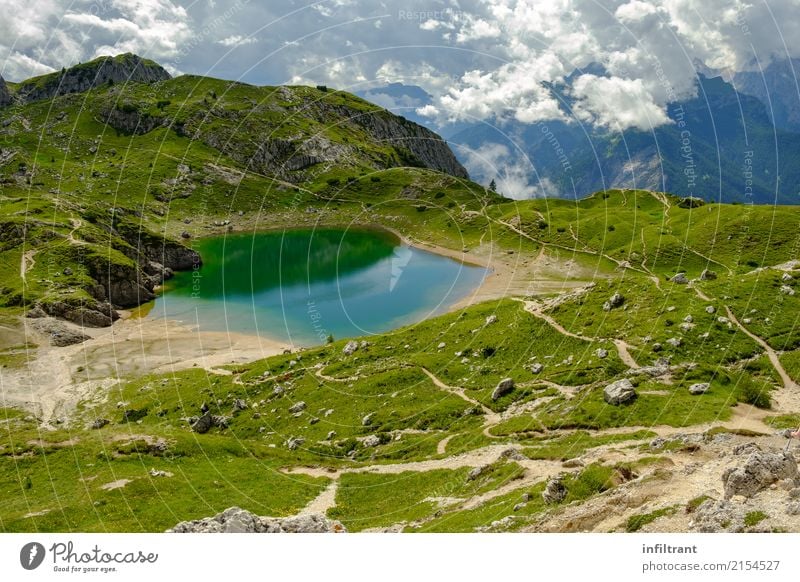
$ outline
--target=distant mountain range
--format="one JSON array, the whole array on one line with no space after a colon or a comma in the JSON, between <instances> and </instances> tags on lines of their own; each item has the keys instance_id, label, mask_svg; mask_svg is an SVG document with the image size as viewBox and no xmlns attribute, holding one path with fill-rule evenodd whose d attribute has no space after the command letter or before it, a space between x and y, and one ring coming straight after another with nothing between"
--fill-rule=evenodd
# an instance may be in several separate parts
<instances>
[{"instance_id":1,"label":"distant mountain range","mask_svg":"<svg viewBox=\"0 0 800 582\"><path fill-rule=\"evenodd\" d=\"M503 193L518 197L541 195L579 198L607 188L642 188L717 201L800 204L800 91L793 72L800 71L800 61L778 61L760 72L741 73L728 80L711 72L698 75L697 97L669 105L668 114L672 122L653 131L627 130L622 132L557 121L527 124L511 121L497 126L487 123L437 129L447 140L474 180L486 184L495 178L502 192L504 184L515 191ZM431 102L429 94L414 87L396 84L364 94L366 99L390 95L395 102L383 101L378 103L421 124L432 124L409 109L412 102L417 108ZM552 88L569 107L569 99L563 89ZM402 95L416 98L404 101L406 110L398 110Z\"/></svg>"}]
</instances>

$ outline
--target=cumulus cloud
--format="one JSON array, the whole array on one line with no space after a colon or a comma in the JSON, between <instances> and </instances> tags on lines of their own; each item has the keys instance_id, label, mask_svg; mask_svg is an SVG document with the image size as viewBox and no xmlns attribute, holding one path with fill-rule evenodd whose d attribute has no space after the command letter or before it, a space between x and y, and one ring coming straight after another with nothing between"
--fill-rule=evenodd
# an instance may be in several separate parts
<instances>
[{"instance_id":1,"label":"cumulus cloud","mask_svg":"<svg viewBox=\"0 0 800 582\"><path fill-rule=\"evenodd\" d=\"M455 31L449 36L459 45L481 48L481 41L491 41L505 62L493 68L468 70L437 103L437 113L446 120L470 118L511 119L526 122L563 118L568 108L555 97L551 87L560 88L574 99L570 115L605 127L648 129L667 122L666 103L695 95L697 62L712 69L731 72L759 68L775 58L800 57L800 0L773 0L756 4L745 0L619 0L479 0L470 16L454 21ZM602 65L604 74L580 74L594 65ZM572 87L565 78L576 71Z\"/></svg>"},{"instance_id":2,"label":"cumulus cloud","mask_svg":"<svg viewBox=\"0 0 800 582\"><path fill-rule=\"evenodd\" d=\"M512 120L523 123L555 119L584 121L615 128L646 128L664 123L666 103L695 95L697 65L726 73L757 69L775 58L800 57L800 0L441 0L384 0L372 3L343 0L254 2L250 0L215 0L211 2L167 0L0 0L4 17L0 22L0 73L14 79L44 72L101 54L134 51L160 61L171 69L238 79L259 84L298 82L361 90L392 82L419 85L436 99L419 112L439 124L463 120ZM226 55L236 46L235 58Z\"/></svg>"},{"instance_id":3,"label":"cumulus cloud","mask_svg":"<svg viewBox=\"0 0 800 582\"><path fill-rule=\"evenodd\" d=\"M171 59L192 35L189 16L185 9L170 0L42 0L34 3L20 0L0 0L0 6L4 15L0 25L0 55L3 75L16 80L50 71L99 56L133 52L159 60Z\"/></svg>"},{"instance_id":4,"label":"cumulus cloud","mask_svg":"<svg viewBox=\"0 0 800 582\"><path fill-rule=\"evenodd\" d=\"M519 200L557 195L556 187L547 179L538 177L533 166L528 158L519 153L512 153L506 145L488 142L483 144L478 149L473 149L462 146L465 160L465 166L473 179L485 185L489 184L491 180L495 180L498 192L506 197Z\"/></svg>"}]
</instances>

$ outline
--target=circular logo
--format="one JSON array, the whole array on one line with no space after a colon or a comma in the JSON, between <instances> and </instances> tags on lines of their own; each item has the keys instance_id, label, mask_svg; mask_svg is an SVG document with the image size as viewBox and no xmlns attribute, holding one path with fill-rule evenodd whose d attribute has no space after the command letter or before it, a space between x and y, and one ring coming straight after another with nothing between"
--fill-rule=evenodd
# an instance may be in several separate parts
<instances>
[{"instance_id":1,"label":"circular logo","mask_svg":"<svg viewBox=\"0 0 800 582\"><path fill-rule=\"evenodd\" d=\"M43 545L37 542L31 542L24 545L20 552L20 562L23 568L27 570L33 570L39 567L42 563L45 557L45 549Z\"/></svg>"}]
</instances>

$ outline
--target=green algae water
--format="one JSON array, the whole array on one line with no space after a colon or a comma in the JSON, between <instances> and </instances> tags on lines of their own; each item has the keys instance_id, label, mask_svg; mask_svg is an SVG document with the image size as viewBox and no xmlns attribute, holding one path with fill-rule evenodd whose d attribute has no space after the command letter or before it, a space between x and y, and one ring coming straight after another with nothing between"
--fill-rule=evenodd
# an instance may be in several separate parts
<instances>
[{"instance_id":1,"label":"green algae water","mask_svg":"<svg viewBox=\"0 0 800 582\"><path fill-rule=\"evenodd\" d=\"M194 247L203 257L203 266L196 271L176 273L147 316L177 320L210 331L227 331L253 334L305 346L324 343L330 334L337 339L380 333L442 313L478 287L487 270L404 245L390 233L370 230L315 229L231 235L195 241Z\"/></svg>"}]
</instances>

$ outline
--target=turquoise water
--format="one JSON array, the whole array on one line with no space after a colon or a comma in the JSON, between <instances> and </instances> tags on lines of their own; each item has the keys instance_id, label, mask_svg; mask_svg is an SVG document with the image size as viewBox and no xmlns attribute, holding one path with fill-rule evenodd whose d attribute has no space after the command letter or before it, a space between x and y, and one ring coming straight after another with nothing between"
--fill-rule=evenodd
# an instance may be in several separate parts
<instances>
[{"instance_id":1,"label":"turquoise water","mask_svg":"<svg viewBox=\"0 0 800 582\"><path fill-rule=\"evenodd\" d=\"M204 264L198 271L176 273L147 316L173 319L211 331L228 331L255 334L299 345L321 344L331 333L336 339L380 333L442 313L477 287L487 273L485 269L468 265L402 244L390 234L368 230L317 229L232 235L196 241L195 248L203 258Z\"/></svg>"}]
</instances>

